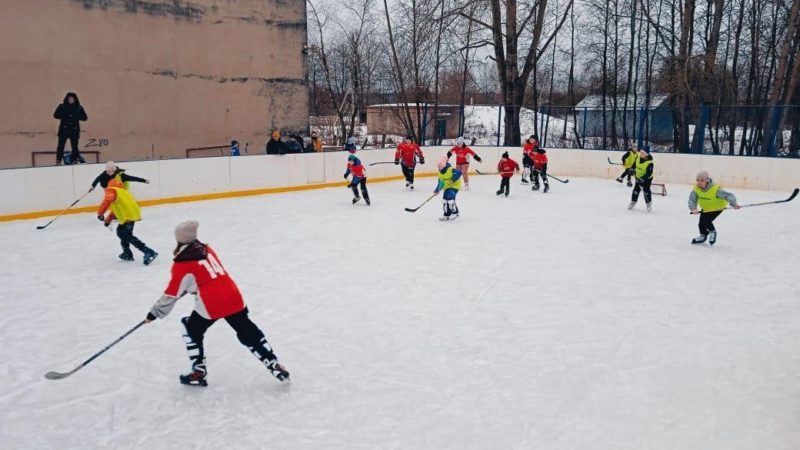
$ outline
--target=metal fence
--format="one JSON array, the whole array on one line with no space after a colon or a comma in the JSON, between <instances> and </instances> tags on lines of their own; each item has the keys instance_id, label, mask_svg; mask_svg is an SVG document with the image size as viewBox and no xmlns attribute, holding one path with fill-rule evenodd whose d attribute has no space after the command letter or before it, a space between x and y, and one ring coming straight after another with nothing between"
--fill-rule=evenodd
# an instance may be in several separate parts
<instances>
[{"instance_id":1,"label":"metal fence","mask_svg":"<svg viewBox=\"0 0 800 450\"><path fill-rule=\"evenodd\" d=\"M540 144L545 147L588 149L623 149L631 146L650 147L651 151L753 156L786 157L800 157L800 106L704 106L685 108L665 106L654 108L637 107L633 108L584 108L542 106L536 109L523 107L520 113L520 129L523 141L528 136L534 134L538 136ZM471 105L465 107L462 117L458 117L460 133L477 145L502 145L504 141L505 108L497 105ZM447 145L456 136L444 136L439 141ZM430 143L431 134L429 130L426 134Z\"/></svg>"}]
</instances>

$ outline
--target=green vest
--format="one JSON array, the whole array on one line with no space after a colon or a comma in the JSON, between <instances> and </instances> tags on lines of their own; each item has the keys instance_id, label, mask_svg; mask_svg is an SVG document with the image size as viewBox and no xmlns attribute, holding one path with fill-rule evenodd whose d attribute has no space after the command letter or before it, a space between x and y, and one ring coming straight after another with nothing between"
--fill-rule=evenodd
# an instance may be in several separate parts
<instances>
[{"instance_id":1,"label":"green vest","mask_svg":"<svg viewBox=\"0 0 800 450\"><path fill-rule=\"evenodd\" d=\"M125 189L116 187L112 187L116 193L116 198L110 207L119 224L123 224L129 222L133 222L141 220L141 215L139 206L131 194Z\"/></svg>"},{"instance_id":2,"label":"green vest","mask_svg":"<svg viewBox=\"0 0 800 450\"><path fill-rule=\"evenodd\" d=\"M716 197L721 185L714 184L708 190L704 191L696 185L693 190L698 198L698 203L702 210L707 211L719 211L727 208L728 202L723 198Z\"/></svg>"},{"instance_id":3,"label":"green vest","mask_svg":"<svg viewBox=\"0 0 800 450\"><path fill-rule=\"evenodd\" d=\"M631 150L630 149L625 156L623 161L624 167L629 169L633 167L636 162L637 156L638 156L636 151Z\"/></svg>"},{"instance_id":4,"label":"green vest","mask_svg":"<svg viewBox=\"0 0 800 450\"><path fill-rule=\"evenodd\" d=\"M635 177L638 179L643 179L647 171L647 167L653 164L653 160L649 159L646 161L641 161L641 159L638 155L635 160ZM650 178L652 178L652 174L651 176Z\"/></svg>"},{"instance_id":5,"label":"green vest","mask_svg":"<svg viewBox=\"0 0 800 450\"><path fill-rule=\"evenodd\" d=\"M461 178L455 181L452 180L454 168L450 165L444 173L438 171L438 176L441 187L442 186L441 190L452 189L460 190L462 185Z\"/></svg>"},{"instance_id":6,"label":"green vest","mask_svg":"<svg viewBox=\"0 0 800 450\"><path fill-rule=\"evenodd\" d=\"M122 185L124 189L129 190L129 182L124 182L123 183L121 175L123 173L121 172L117 174L116 174L114 178L115 179L119 181Z\"/></svg>"}]
</instances>

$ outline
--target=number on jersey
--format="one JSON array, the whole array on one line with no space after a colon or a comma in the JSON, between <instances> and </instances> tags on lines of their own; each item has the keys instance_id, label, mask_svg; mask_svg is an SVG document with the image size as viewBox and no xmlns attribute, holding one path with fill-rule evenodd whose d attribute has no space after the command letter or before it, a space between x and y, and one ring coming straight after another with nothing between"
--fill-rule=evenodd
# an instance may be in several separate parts
<instances>
[{"instance_id":1,"label":"number on jersey","mask_svg":"<svg viewBox=\"0 0 800 450\"><path fill-rule=\"evenodd\" d=\"M207 259L198 261L198 265L199 264L206 268L211 278L214 279L219 275L225 275L225 271L217 259L212 254L208 254Z\"/></svg>"}]
</instances>

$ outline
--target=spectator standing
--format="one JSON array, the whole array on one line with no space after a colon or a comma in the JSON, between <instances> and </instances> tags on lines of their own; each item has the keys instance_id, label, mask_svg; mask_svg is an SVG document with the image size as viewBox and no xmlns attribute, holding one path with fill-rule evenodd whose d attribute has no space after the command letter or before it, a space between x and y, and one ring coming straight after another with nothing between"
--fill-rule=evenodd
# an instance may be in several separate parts
<instances>
[{"instance_id":1,"label":"spectator standing","mask_svg":"<svg viewBox=\"0 0 800 450\"><path fill-rule=\"evenodd\" d=\"M63 162L67 164L86 163L79 151L80 121L87 121L88 117L76 94L70 91L66 95L62 103L58 105L53 114L54 118L60 121L58 132L58 140L56 152L56 164L59 165ZM67 140L69 140L71 145L71 156L67 159L64 158L64 148Z\"/></svg>"}]
</instances>

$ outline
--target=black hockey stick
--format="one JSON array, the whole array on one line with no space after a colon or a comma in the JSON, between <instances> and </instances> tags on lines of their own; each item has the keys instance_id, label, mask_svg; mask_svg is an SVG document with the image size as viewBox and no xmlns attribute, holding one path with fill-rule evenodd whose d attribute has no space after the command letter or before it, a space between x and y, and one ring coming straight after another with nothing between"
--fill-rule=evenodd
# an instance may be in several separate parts
<instances>
[{"instance_id":1,"label":"black hockey stick","mask_svg":"<svg viewBox=\"0 0 800 450\"><path fill-rule=\"evenodd\" d=\"M372 166L382 164L394 164L394 162L392 161L385 161L383 162L378 162L370 163L369 166Z\"/></svg>"},{"instance_id":2,"label":"black hockey stick","mask_svg":"<svg viewBox=\"0 0 800 450\"><path fill-rule=\"evenodd\" d=\"M39 230L43 229L47 227L73 207L94 189L92 188L75 201L55 217L46 224L45 225L37 226L36 229Z\"/></svg>"},{"instance_id":3,"label":"black hockey stick","mask_svg":"<svg viewBox=\"0 0 800 450\"><path fill-rule=\"evenodd\" d=\"M774 204L784 203L792 201L800 192L800 188L795 188L793 192L791 193L789 197L783 200L771 201L755 203L740 205L740 208L759 206ZM706 213L722 211L728 209L732 208L722 208L724 209L713 210L709 210L699 211L698 213L706 212Z\"/></svg>"},{"instance_id":4,"label":"black hockey stick","mask_svg":"<svg viewBox=\"0 0 800 450\"><path fill-rule=\"evenodd\" d=\"M619 163L615 163L611 161L610 157L606 158L608 159L608 163L612 165L623 165L625 164Z\"/></svg>"},{"instance_id":5,"label":"black hockey stick","mask_svg":"<svg viewBox=\"0 0 800 450\"><path fill-rule=\"evenodd\" d=\"M66 373L52 372L52 371L45 374L45 378L51 380L59 380L68 377L84 367L106 351L115 345L146 323L143 319L138 324L121 336L88 359L71 371Z\"/></svg>"},{"instance_id":6,"label":"black hockey stick","mask_svg":"<svg viewBox=\"0 0 800 450\"><path fill-rule=\"evenodd\" d=\"M422 204L415 208L405 208L405 211L414 213L431 200L438 195L438 192L434 192L429 198L425 200Z\"/></svg>"},{"instance_id":7,"label":"black hockey stick","mask_svg":"<svg viewBox=\"0 0 800 450\"><path fill-rule=\"evenodd\" d=\"M555 176L549 174L545 175L549 178L552 178L562 183L569 183L569 179L561 179ZM541 171L537 170L534 169L534 171L539 173L541 174ZM542 175L545 176L543 173Z\"/></svg>"}]
</instances>

